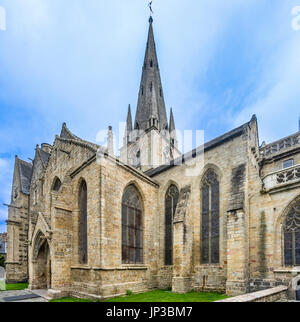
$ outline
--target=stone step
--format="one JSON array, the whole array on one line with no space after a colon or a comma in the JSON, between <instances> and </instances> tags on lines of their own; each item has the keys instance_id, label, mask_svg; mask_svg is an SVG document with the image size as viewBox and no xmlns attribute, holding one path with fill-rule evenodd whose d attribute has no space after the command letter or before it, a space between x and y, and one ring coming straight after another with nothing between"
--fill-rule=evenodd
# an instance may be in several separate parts
<instances>
[{"instance_id":1,"label":"stone step","mask_svg":"<svg viewBox=\"0 0 300 322\"><path fill-rule=\"evenodd\" d=\"M25 300L31 299L40 298L40 296L35 294L27 294L23 295L7 297L4 297L3 300L5 302L13 302Z\"/></svg>"}]
</instances>

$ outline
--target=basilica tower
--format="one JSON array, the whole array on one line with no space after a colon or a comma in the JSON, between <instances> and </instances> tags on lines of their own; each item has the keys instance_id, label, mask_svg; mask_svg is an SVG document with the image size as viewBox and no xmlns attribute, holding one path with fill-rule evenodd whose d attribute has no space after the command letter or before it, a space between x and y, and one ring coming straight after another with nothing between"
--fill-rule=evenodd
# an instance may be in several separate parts
<instances>
[{"instance_id":1,"label":"basilica tower","mask_svg":"<svg viewBox=\"0 0 300 322\"><path fill-rule=\"evenodd\" d=\"M172 159L180 155L180 153L177 149L177 143L175 131L175 123L172 109L170 113L170 127L168 121L158 61L154 36L153 27L153 19L150 15L149 22L149 27L147 43L140 85L134 125L132 121L131 109L129 105L124 140L124 145L121 151L121 159L125 162L144 171L148 170L167 163Z\"/></svg>"}]
</instances>

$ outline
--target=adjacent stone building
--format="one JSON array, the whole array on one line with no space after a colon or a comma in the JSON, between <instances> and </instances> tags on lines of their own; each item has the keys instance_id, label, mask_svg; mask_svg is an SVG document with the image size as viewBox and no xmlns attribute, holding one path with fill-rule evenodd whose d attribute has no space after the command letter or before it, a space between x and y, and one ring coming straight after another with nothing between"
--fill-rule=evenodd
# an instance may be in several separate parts
<instances>
[{"instance_id":1,"label":"adjacent stone building","mask_svg":"<svg viewBox=\"0 0 300 322\"><path fill-rule=\"evenodd\" d=\"M6 233L2 233L1 235L0 233L0 255L4 255L2 256L6 257L6 247L7 235Z\"/></svg>"},{"instance_id":2,"label":"adjacent stone building","mask_svg":"<svg viewBox=\"0 0 300 322\"><path fill-rule=\"evenodd\" d=\"M174 117L172 111L168 122L153 32L153 21L150 17L148 39L134 123L129 105L123 147L118 158L114 155L112 129L109 129L107 149L75 136L63 123L61 133L55 137L54 143L37 146L33 163L28 163L16 157L11 200L8 214L7 281L22 281L28 279L30 288L47 288L52 296L68 295L95 298L104 298L125 294L127 290L141 292L157 288L171 289L175 292L202 291L217 291L235 295L266 288L280 284L288 285L300 272L300 132L270 144L259 144L257 120L254 115L247 123L205 144L200 148L183 155L179 152Z\"/></svg>"}]
</instances>

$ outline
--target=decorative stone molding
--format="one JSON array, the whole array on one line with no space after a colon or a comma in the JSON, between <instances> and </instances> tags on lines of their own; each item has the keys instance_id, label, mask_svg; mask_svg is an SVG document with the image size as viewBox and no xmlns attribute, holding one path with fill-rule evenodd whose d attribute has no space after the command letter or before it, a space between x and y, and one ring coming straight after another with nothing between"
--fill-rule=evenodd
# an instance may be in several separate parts
<instances>
[{"instance_id":1,"label":"decorative stone molding","mask_svg":"<svg viewBox=\"0 0 300 322\"><path fill-rule=\"evenodd\" d=\"M289 186L298 186L300 183L300 165L296 165L296 166L270 173L263 178L263 191L266 192L271 192L281 191L283 187L285 189Z\"/></svg>"},{"instance_id":2,"label":"decorative stone molding","mask_svg":"<svg viewBox=\"0 0 300 322\"><path fill-rule=\"evenodd\" d=\"M286 170L281 172L276 175L276 179L278 184L284 183L295 180L300 179L300 166L298 166L291 169Z\"/></svg>"},{"instance_id":3,"label":"decorative stone molding","mask_svg":"<svg viewBox=\"0 0 300 322\"><path fill-rule=\"evenodd\" d=\"M282 152L291 148L293 148L297 145L299 145L300 147L300 136L299 132L293 135L265 146L260 149L260 156L262 157L266 157L266 158L271 156Z\"/></svg>"}]
</instances>

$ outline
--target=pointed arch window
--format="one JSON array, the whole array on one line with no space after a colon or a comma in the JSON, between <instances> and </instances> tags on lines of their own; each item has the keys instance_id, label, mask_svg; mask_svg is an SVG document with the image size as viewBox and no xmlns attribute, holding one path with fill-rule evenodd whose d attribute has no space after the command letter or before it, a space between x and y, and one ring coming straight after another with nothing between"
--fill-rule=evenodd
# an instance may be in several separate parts
<instances>
[{"instance_id":1,"label":"pointed arch window","mask_svg":"<svg viewBox=\"0 0 300 322\"><path fill-rule=\"evenodd\" d=\"M80 212L79 217L79 262L82 264L86 264L88 261L88 250L87 229L87 186L85 181L83 180L80 185L79 192L79 208Z\"/></svg>"},{"instance_id":2,"label":"pointed arch window","mask_svg":"<svg viewBox=\"0 0 300 322\"><path fill-rule=\"evenodd\" d=\"M217 174L213 170L209 170L204 177L202 182L201 197L202 203L201 226L201 260L202 264L219 264L219 182Z\"/></svg>"},{"instance_id":3,"label":"pointed arch window","mask_svg":"<svg viewBox=\"0 0 300 322\"><path fill-rule=\"evenodd\" d=\"M53 191L57 191L57 192L59 191L61 187L61 183L60 179L56 177L53 184L52 189Z\"/></svg>"},{"instance_id":4,"label":"pointed arch window","mask_svg":"<svg viewBox=\"0 0 300 322\"><path fill-rule=\"evenodd\" d=\"M153 65L153 60L151 60L150 62L150 66L152 69Z\"/></svg>"},{"instance_id":5,"label":"pointed arch window","mask_svg":"<svg viewBox=\"0 0 300 322\"><path fill-rule=\"evenodd\" d=\"M165 265L173 265L173 220L175 215L176 207L178 202L179 196L179 192L176 186L175 185L171 185L166 193L165 198Z\"/></svg>"},{"instance_id":6,"label":"pointed arch window","mask_svg":"<svg viewBox=\"0 0 300 322\"><path fill-rule=\"evenodd\" d=\"M287 215L285 220L283 229L284 235L284 260L285 266L300 266L300 201L295 205L294 205Z\"/></svg>"},{"instance_id":7,"label":"pointed arch window","mask_svg":"<svg viewBox=\"0 0 300 322\"><path fill-rule=\"evenodd\" d=\"M122 264L139 264L143 263L143 213L142 200L140 195L138 191L134 185L128 186L124 192L122 200Z\"/></svg>"}]
</instances>

